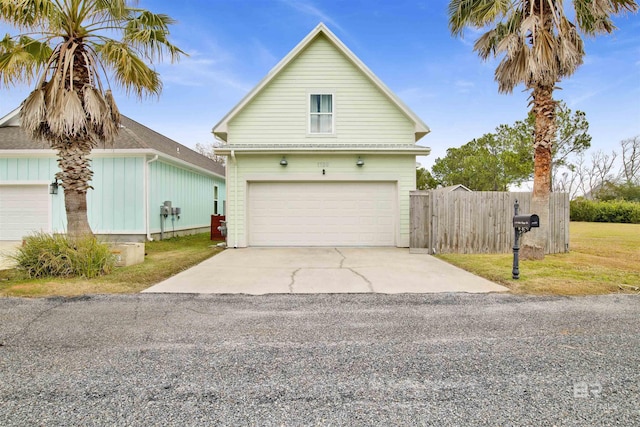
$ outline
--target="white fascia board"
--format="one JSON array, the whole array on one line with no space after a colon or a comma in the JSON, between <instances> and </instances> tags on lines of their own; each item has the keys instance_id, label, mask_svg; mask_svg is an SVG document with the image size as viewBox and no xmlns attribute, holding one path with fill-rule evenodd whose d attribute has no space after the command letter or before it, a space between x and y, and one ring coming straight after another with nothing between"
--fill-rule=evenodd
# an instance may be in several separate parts
<instances>
[{"instance_id":1,"label":"white fascia board","mask_svg":"<svg viewBox=\"0 0 640 427\"><path fill-rule=\"evenodd\" d=\"M425 156L430 154L431 150L429 147L422 147L418 146L409 148L397 147L399 148L387 147L382 148L368 147L364 147L360 148L352 146L353 147L327 147L323 148L313 147L308 148L298 147L293 147L289 148L285 147L263 148L252 147L248 148L237 147L229 148L219 148L215 150L216 155L229 156L232 151L238 154L286 154L290 153L309 154L324 154L328 153L351 154L401 154L399 155L410 154L421 155Z\"/></svg>"},{"instance_id":2,"label":"white fascia board","mask_svg":"<svg viewBox=\"0 0 640 427\"><path fill-rule=\"evenodd\" d=\"M49 149L0 149L0 158L16 158L29 157L38 158L55 157L57 152L55 150Z\"/></svg>"},{"instance_id":3,"label":"white fascia board","mask_svg":"<svg viewBox=\"0 0 640 427\"><path fill-rule=\"evenodd\" d=\"M20 119L19 114L21 110L21 106L20 106L1 118L0 119L0 127L13 126L19 126L20 124Z\"/></svg>"}]
</instances>

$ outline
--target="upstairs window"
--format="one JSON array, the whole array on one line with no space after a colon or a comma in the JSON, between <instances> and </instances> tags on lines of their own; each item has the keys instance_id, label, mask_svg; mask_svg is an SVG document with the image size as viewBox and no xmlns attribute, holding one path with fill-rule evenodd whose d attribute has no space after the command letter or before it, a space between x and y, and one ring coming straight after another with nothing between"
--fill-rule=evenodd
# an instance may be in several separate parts
<instances>
[{"instance_id":1,"label":"upstairs window","mask_svg":"<svg viewBox=\"0 0 640 427\"><path fill-rule=\"evenodd\" d=\"M333 94L310 94L310 115L309 134L334 134L333 100Z\"/></svg>"}]
</instances>

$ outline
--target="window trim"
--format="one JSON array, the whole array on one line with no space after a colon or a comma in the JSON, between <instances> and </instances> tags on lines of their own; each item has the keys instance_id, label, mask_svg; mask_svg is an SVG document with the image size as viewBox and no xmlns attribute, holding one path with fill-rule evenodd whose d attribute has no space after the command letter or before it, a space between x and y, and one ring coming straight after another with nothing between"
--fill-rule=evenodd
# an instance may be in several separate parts
<instances>
[{"instance_id":1,"label":"window trim","mask_svg":"<svg viewBox=\"0 0 640 427\"><path fill-rule=\"evenodd\" d=\"M325 90L311 90L307 92L307 100L306 104L307 112L307 136L314 137L335 137L336 135L335 117L336 113L336 100L335 91L329 90L323 89ZM332 110L330 114L331 118L331 132L311 132L311 117L314 115L329 115L329 113L311 113L311 97L314 95L331 95L331 102Z\"/></svg>"}]
</instances>

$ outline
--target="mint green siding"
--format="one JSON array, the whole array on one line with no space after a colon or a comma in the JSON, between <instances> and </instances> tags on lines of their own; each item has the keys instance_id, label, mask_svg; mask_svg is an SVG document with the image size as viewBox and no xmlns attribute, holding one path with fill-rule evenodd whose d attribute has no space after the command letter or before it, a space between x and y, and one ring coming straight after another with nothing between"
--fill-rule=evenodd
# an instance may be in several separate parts
<instances>
[{"instance_id":1,"label":"mint green siding","mask_svg":"<svg viewBox=\"0 0 640 427\"><path fill-rule=\"evenodd\" d=\"M204 175L160 161L156 161L149 164L150 184L150 232L156 233L161 231L160 206L166 201L172 201L172 206L181 208L180 219L168 217L165 223L165 230L179 230L191 228L206 227L210 226L210 217L214 212L214 185L219 186L219 202L222 206L225 191L224 184L224 179Z\"/></svg>"},{"instance_id":2,"label":"mint green siding","mask_svg":"<svg viewBox=\"0 0 640 427\"><path fill-rule=\"evenodd\" d=\"M52 181L54 175L58 168L55 159L43 157L41 158L0 158L0 181Z\"/></svg>"},{"instance_id":3,"label":"mint green siding","mask_svg":"<svg viewBox=\"0 0 640 427\"><path fill-rule=\"evenodd\" d=\"M144 169L145 161L144 156L138 157L98 157L92 159L92 168L94 175L92 182L93 190L88 193L88 207L89 221L93 231L98 234L140 234L145 233L144 211Z\"/></svg>"},{"instance_id":4,"label":"mint green siding","mask_svg":"<svg viewBox=\"0 0 640 427\"><path fill-rule=\"evenodd\" d=\"M136 235L143 237L147 233L145 217L147 213L145 187L147 161L152 158L141 154L136 156L96 156L92 158L93 178L91 184L94 190L89 190L87 198L88 217L91 228L97 234ZM148 194L150 229L151 234L160 232L160 222L159 207L165 200L171 200L174 206L183 208L180 219L171 224L171 216L165 225L170 229L181 230L210 226L210 217L214 211L214 186L218 186L218 200L221 211L224 203L226 192L224 178L217 178L158 160L148 164ZM41 156L26 158L0 158L0 184L12 184L29 183L50 184L58 170L57 162L54 156ZM62 232L66 231L66 216L64 202L64 192L61 186L57 195L51 195L51 212L52 232Z\"/></svg>"}]
</instances>

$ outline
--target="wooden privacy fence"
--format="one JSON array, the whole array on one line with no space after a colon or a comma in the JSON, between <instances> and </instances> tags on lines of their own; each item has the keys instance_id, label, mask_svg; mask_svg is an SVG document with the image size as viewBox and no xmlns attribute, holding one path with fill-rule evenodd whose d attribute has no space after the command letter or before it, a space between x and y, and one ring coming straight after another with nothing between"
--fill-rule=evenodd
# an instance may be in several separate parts
<instances>
[{"instance_id":1,"label":"wooden privacy fence","mask_svg":"<svg viewBox=\"0 0 640 427\"><path fill-rule=\"evenodd\" d=\"M514 201L519 200L519 214L531 213L531 193L527 192L476 192L428 190L410 192L410 244L411 252L438 253L508 253L512 251L514 240L514 231L512 223L514 212ZM569 198L567 193L552 193L550 199L547 253L567 252L569 248Z\"/></svg>"}]
</instances>

